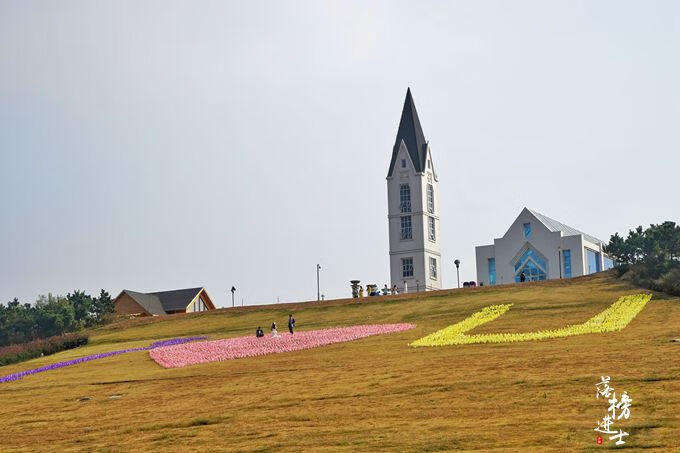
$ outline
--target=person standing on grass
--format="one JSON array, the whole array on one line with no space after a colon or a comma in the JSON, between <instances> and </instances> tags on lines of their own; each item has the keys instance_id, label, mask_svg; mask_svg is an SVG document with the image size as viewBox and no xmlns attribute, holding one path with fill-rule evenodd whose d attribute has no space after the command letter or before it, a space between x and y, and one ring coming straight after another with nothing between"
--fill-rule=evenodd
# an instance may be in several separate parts
<instances>
[{"instance_id":1,"label":"person standing on grass","mask_svg":"<svg viewBox=\"0 0 680 453\"><path fill-rule=\"evenodd\" d=\"M273 322L271 328L271 336L274 337L278 337L278 333L277 329L276 322Z\"/></svg>"},{"instance_id":2,"label":"person standing on grass","mask_svg":"<svg viewBox=\"0 0 680 453\"><path fill-rule=\"evenodd\" d=\"M295 320L292 314L289 314L288 325L288 329L289 327L290 334L294 334Z\"/></svg>"}]
</instances>

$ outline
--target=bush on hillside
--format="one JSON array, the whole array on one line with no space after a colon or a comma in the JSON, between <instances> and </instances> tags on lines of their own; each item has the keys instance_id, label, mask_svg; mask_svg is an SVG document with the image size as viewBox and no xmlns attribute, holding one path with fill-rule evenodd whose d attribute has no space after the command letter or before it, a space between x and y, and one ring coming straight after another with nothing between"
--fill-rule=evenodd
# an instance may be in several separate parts
<instances>
[{"instance_id":1,"label":"bush on hillside","mask_svg":"<svg viewBox=\"0 0 680 453\"><path fill-rule=\"evenodd\" d=\"M75 348L87 344L89 340L89 336L81 333L71 333L40 339L20 344L15 344L8 346L0 347L0 366L12 364L46 355L54 354L61 351Z\"/></svg>"},{"instance_id":2,"label":"bush on hillside","mask_svg":"<svg viewBox=\"0 0 680 453\"><path fill-rule=\"evenodd\" d=\"M22 304L16 299L4 305L0 303L0 346L25 343L41 338L46 338L106 323L112 318L115 308L108 292L101 290L99 297L93 297L81 291L75 291L65 297L55 296L51 294L39 296L35 304Z\"/></svg>"},{"instance_id":3,"label":"bush on hillside","mask_svg":"<svg viewBox=\"0 0 680 453\"><path fill-rule=\"evenodd\" d=\"M669 220L658 225L652 224L646 230L641 226L629 231L628 235L625 239L617 233L613 235L604 250L616 261L616 268L619 276L640 286L680 296L680 226Z\"/></svg>"}]
</instances>

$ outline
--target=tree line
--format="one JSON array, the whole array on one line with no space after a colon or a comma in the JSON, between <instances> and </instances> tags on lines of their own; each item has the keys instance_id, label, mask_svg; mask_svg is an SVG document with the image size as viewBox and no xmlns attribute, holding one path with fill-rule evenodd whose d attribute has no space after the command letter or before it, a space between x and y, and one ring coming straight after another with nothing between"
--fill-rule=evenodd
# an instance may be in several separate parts
<instances>
[{"instance_id":1,"label":"tree line","mask_svg":"<svg viewBox=\"0 0 680 453\"><path fill-rule=\"evenodd\" d=\"M46 338L102 324L109 320L115 311L115 307L109 293L102 289L98 297L93 297L82 291L77 290L65 296L41 295L34 304L20 303L16 298L5 305L0 303L0 346L29 342L37 339Z\"/></svg>"},{"instance_id":2,"label":"tree line","mask_svg":"<svg viewBox=\"0 0 680 453\"><path fill-rule=\"evenodd\" d=\"M628 236L624 238L617 233L611 236L609 243L605 246L604 251L616 261L616 267L618 274L641 286L665 292L676 295L680 295L680 226L670 220L659 224L652 224L646 229L640 226L628 232Z\"/></svg>"}]
</instances>

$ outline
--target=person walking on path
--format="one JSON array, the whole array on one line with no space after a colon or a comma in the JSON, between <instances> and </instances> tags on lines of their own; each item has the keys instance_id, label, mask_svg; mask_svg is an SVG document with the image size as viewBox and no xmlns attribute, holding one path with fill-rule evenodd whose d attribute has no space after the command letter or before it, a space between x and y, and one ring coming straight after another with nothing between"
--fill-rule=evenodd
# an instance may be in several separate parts
<instances>
[{"instance_id":1,"label":"person walking on path","mask_svg":"<svg viewBox=\"0 0 680 453\"><path fill-rule=\"evenodd\" d=\"M292 314L289 314L288 325L288 329L289 327L290 334L294 334L295 320Z\"/></svg>"}]
</instances>

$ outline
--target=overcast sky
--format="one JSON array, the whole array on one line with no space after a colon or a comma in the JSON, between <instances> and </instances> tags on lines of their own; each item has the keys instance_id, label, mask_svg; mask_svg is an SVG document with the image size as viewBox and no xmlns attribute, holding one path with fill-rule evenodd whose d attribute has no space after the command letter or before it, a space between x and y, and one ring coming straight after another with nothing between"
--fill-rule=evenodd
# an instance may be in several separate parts
<instances>
[{"instance_id":1,"label":"overcast sky","mask_svg":"<svg viewBox=\"0 0 680 453\"><path fill-rule=\"evenodd\" d=\"M389 283L386 177L406 89L410 85L439 178L444 286L455 286L454 258L461 259L461 280L475 279L474 248L502 236L524 205L605 240L616 231L666 220L679 222L680 114L680 3L673 1L414 1L410 2L336 1L54 1L0 0L0 301L33 302L39 294L106 289L115 295L123 288L146 292L204 285L217 305L231 305L227 290L234 284L246 304L316 299L316 263L321 263L321 291L329 298L348 297L350 278L378 284Z\"/></svg>"}]
</instances>

